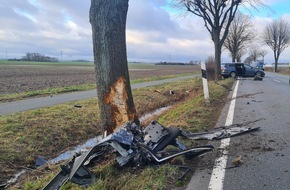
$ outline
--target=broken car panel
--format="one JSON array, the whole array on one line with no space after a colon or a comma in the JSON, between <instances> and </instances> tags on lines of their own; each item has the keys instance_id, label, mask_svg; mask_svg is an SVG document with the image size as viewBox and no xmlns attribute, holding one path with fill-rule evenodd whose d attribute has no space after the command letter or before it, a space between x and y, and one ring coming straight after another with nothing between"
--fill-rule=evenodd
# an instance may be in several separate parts
<instances>
[{"instance_id":1,"label":"broken car panel","mask_svg":"<svg viewBox=\"0 0 290 190\"><path fill-rule=\"evenodd\" d=\"M255 128L238 126L236 127L222 127L214 129L211 131L195 133L187 132L183 131L182 134L183 135L188 138L194 140L206 140L204 139L210 140L221 139L235 136L252 131L258 130L261 127L253 127Z\"/></svg>"}]
</instances>

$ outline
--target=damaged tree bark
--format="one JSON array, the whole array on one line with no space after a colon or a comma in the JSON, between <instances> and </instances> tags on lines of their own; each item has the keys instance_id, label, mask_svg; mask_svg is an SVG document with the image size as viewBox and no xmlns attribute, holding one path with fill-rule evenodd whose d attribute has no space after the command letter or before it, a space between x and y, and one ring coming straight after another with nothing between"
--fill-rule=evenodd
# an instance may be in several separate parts
<instances>
[{"instance_id":1,"label":"damaged tree bark","mask_svg":"<svg viewBox=\"0 0 290 190\"><path fill-rule=\"evenodd\" d=\"M131 90L129 75L127 60L126 43L126 22L128 7L128 0L112 0L108 1L98 0L91 0L90 15L90 22L92 27L93 45L95 70L97 82L97 88L99 104L101 116L101 121L105 131L109 134L113 132L117 127L129 121L133 121L138 123L138 117L137 117Z\"/></svg>"}]
</instances>

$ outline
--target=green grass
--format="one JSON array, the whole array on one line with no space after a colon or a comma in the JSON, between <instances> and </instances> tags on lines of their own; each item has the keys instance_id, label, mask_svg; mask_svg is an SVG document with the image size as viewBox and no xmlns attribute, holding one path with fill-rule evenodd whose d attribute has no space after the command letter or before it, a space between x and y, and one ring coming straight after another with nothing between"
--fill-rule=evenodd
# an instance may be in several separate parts
<instances>
[{"instance_id":1,"label":"green grass","mask_svg":"<svg viewBox=\"0 0 290 190\"><path fill-rule=\"evenodd\" d=\"M225 97L228 91L224 86L228 86L233 81L225 80L219 82L219 84L212 82L209 83L210 95L210 100L211 102L209 106L205 103L202 90L201 82L198 81L196 85L196 91L197 93L195 97L186 100L179 104L175 107L169 112L161 117L160 117L159 121L165 125L173 125L185 130L194 131L199 131L208 129L213 127L219 115L221 110L219 106L214 106L220 103Z\"/></svg>"},{"instance_id":2,"label":"green grass","mask_svg":"<svg viewBox=\"0 0 290 190\"><path fill-rule=\"evenodd\" d=\"M97 88L95 84L86 84L84 85L80 85L70 86L66 87L52 88L41 90L26 92L21 93L5 94L0 94L0 102L14 101L23 99L36 97L45 96L50 96L65 93L72 92L89 90Z\"/></svg>"},{"instance_id":3,"label":"green grass","mask_svg":"<svg viewBox=\"0 0 290 190\"><path fill-rule=\"evenodd\" d=\"M136 79L131 80L131 84L135 84L145 82L147 82L161 80L173 78L185 76L189 76L193 74L188 74L188 73L186 74L172 75L162 76L148 77Z\"/></svg>"}]
</instances>

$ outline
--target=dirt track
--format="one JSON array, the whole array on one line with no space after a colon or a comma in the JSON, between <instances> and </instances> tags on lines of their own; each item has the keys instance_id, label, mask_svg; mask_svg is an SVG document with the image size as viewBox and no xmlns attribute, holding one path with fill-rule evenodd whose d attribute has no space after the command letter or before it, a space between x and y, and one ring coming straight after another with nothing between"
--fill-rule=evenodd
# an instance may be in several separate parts
<instances>
[{"instance_id":1,"label":"dirt track","mask_svg":"<svg viewBox=\"0 0 290 190\"><path fill-rule=\"evenodd\" d=\"M41 90L49 88L72 86L73 85L80 85L84 84L95 83L95 77L94 70L93 66L50 66L28 65L0 65L0 94L5 94L26 92L30 91ZM192 73L196 71L197 67L189 66L153 66L153 69L144 70L133 69L129 71L131 80L134 79L148 77L169 75L173 75L185 73Z\"/></svg>"}]
</instances>

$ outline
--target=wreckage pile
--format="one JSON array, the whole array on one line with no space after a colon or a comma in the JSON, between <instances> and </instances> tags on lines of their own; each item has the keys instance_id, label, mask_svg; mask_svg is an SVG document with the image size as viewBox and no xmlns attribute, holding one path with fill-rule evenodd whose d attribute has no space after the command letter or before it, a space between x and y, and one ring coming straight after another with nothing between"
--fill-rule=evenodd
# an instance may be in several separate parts
<instances>
[{"instance_id":1,"label":"wreckage pile","mask_svg":"<svg viewBox=\"0 0 290 190\"><path fill-rule=\"evenodd\" d=\"M180 129L173 127L166 128L156 121L152 121L144 130L134 123L128 123L117 131L101 140L91 149L83 154L74 156L66 165L61 166L61 170L47 185L43 190L50 190L59 188L65 184L68 181L81 185L90 185L93 181L93 177L87 167L92 160L94 160L102 155L112 151L116 153L116 160L120 166L123 166L130 162L134 162L137 164L163 163L179 155L185 155L192 158L197 157L213 150L215 148L211 145L207 145L190 148L186 148L177 138L178 136L182 136L182 132ZM170 145L174 146L179 149L173 153L164 150Z\"/></svg>"},{"instance_id":2,"label":"wreckage pile","mask_svg":"<svg viewBox=\"0 0 290 190\"><path fill-rule=\"evenodd\" d=\"M116 160L119 165L123 166L129 163L134 163L138 165L144 165L152 163L164 163L179 155L184 155L188 158L194 158L214 150L213 145L206 145L188 148L178 140L178 137L186 137L195 140L205 139L212 140L226 138L234 136L259 129L240 126L223 127L217 128L212 131L201 132L199 133L194 133L183 131L175 127L170 127L166 128L156 121L152 121L143 131L139 125L130 122L125 125L112 134L102 139L88 151L82 154L77 154L66 164L61 166L61 171L43 188L46 190L58 189L64 185L68 181L81 185L85 185L86 186L92 184L94 178L93 177L88 168L89 164L101 156L112 152L116 154ZM176 147L177 151L166 151L166 148L170 145Z\"/></svg>"}]
</instances>

